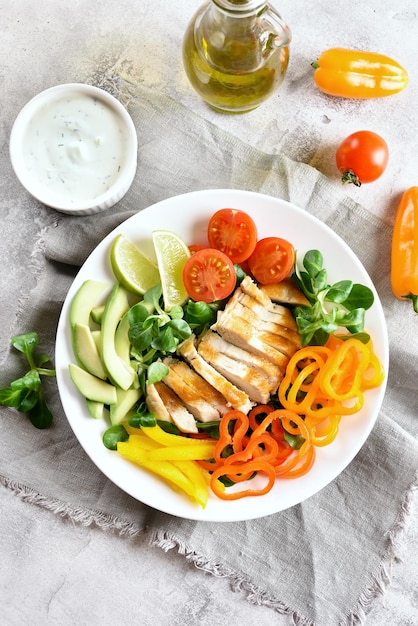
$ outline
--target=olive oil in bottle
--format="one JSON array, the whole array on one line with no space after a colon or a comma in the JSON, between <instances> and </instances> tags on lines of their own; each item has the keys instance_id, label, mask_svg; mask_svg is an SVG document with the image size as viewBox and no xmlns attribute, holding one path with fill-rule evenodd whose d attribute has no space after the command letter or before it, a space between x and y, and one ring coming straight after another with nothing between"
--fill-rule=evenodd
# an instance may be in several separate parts
<instances>
[{"instance_id":1,"label":"olive oil in bottle","mask_svg":"<svg viewBox=\"0 0 418 626\"><path fill-rule=\"evenodd\" d=\"M269 6L265 0L211 0L198 10L187 29L183 41L183 60L186 73L196 92L214 109L229 113L243 113L254 109L270 97L280 86L285 76L289 58L290 31L277 12Z\"/></svg>"}]
</instances>

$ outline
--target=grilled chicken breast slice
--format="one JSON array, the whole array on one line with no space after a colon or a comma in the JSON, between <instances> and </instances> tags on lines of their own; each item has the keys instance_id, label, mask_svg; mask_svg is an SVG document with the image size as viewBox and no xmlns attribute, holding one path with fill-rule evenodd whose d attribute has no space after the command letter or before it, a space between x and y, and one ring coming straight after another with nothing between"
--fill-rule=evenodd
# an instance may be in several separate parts
<instances>
[{"instance_id":1,"label":"grilled chicken breast slice","mask_svg":"<svg viewBox=\"0 0 418 626\"><path fill-rule=\"evenodd\" d=\"M156 416L157 420L167 421L173 423L171 416L168 410L158 392L156 384L149 384L147 381L146 388L146 402L148 410Z\"/></svg>"},{"instance_id":2,"label":"grilled chicken breast slice","mask_svg":"<svg viewBox=\"0 0 418 626\"><path fill-rule=\"evenodd\" d=\"M203 342L209 343L214 350L234 360L244 364L256 370L268 380L269 388L269 393L272 394L276 392L279 384L283 377L286 369L277 365L263 356L245 350L225 340L217 333L208 330L201 339L199 345L199 349Z\"/></svg>"},{"instance_id":3,"label":"grilled chicken breast slice","mask_svg":"<svg viewBox=\"0 0 418 626\"><path fill-rule=\"evenodd\" d=\"M243 390L249 397L252 401L263 404L267 403L270 397L270 387L268 378L255 369L245 364L217 351L210 341L205 341L204 336L198 345L198 353L212 366L221 374L238 388Z\"/></svg>"},{"instance_id":4,"label":"grilled chicken breast slice","mask_svg":"<svg viewBox=\"0 0 418 626\"><path fill-rule=\"evenodd\" d=\"M272 328L272 332L276 332L281 333L295 343L300 345L300 339L298 331L296 329L296 323L290 311L284 307L277 305L280 309L284 309L285 313L280 310L268 309L262 305L253 297L240 290L237 290L237 302L241 306L248 308L258 319L258 324L269 325L273 324Z\"/></svg>"},{"instance_id":5,"label":"grilled chicken breast slice","mask_svg":"<svg viewBox=\"0 0 418 626\"><path fill-rule=\"evenodd\" d=\"M263 290L263 288L258 286L249 276L246 276L240 286L241 291L255 299L255 300L269 311L284 316L283 321L285 326L296 331L297 333L297 325L290 310L286 307L272 301L268 295L267 290Z\"/></svg>"},{"instance_id":6,"label":"grilled chicken breast slice","mask_svg":"<svg viewBox=\"0 0 418 626\"><path fill-rule=\"evenodd\" d=\"M237 318L226 309L218 312L217 321L213 324L211 328L216 331L227 341L241 348L257 355L263 356L281 368L285 369L288 363L289 357L281 351L264 342L251 324L244 319Z\"/></svg>"},{"instance_id":7,"label":"grilled chicken breast slice","mask_svg":"<svg viewBox=\"0 0 418 626\"><path fill-rule=\"evenodd\" d=\"M243 322L247 322L252 328L254 333L261 338L261 335L265 335L265 341L288 356L292 356L296 350L300 347L300 338L298 334L284 326L271 322L265 321L256 313L252 309L242 305L237 299L230 308L228 303L223 312L219 312L219 317L223 314L230 315L234 318Z\"/></svg>"},{"instance_id":8,"label":"grilled chicken breast slice","mask_svg":"<svg viewBox=\"0 0 418 626\"><path fill-rule=\"evenodd\" d=\"M246 414L250 411L254 403L245 392L239 389L222 375L199 354L196 348L195 341L196 337L192 336L180 344L178 348L178 352L191 366L200 375L210 384L222 394L229 406L242 411Z\"/></svg>"},{"instance_id":9,"label":"grilled chicken breast slice","mask_svg":"<svg viewBox=\"0 0 418 626\"><path fill-rule=\"evenodd\" d=\"M156 415L157 419L160 419L172 422L184 433L197 433L198 431L195 418L188 410L184 404L174 392L166 385L161 381L147 386L147 390L146 399L149 410Z\"/></svg>"},{"instance_id":10,"label":"grilled chicken breast slice","mask_svg":"<svg viewBox=\"0 0 418 626\"><path fill-rule=\"evenodd\" d=\"M290 305L295 305L310 306L310 303L299 287L297 287L290 277L284 279L278 283L270 285L264 285L259 287L273 302Z\"/></svg>"},{"instance_id":11,"label":"grilled chicken breast slice","mask_svg":"<svg viewBox=\"0 0 418 626\"><path fill-rule=\"evenodd\" d=\"M216 421L221 419L222 414L228 410L228 406L220 394L205 380L200 375L195 372L184 362L170 357L163 360L163 363L167 366L169 370L168 374L164 377L164 383L172 389L198 421L205 422Z\"/></svg>"},{"instance_id":12,"label":"grilled chicken breast slice","mask_svg":"<svg viewBox=\"0 0 418 626\"><path fill-rule=\"evenodd\" d=\"M179 360L174 364L172 366L189 386L193 386L201 392L206 401L213 405L221 415L225 414L230 408L230 407L220 392L216 389L184 361Z\"/></svg>"}]
</instances>

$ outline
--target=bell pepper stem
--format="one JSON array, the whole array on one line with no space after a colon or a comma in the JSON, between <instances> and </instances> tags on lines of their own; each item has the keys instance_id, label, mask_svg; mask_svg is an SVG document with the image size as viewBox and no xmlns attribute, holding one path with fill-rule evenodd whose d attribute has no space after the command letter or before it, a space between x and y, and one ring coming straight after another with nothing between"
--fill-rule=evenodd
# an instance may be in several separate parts
<instances>
[{"instance_id":1,"label":"bell pepper stem","mask_svg":"<svg viewBox=\"0 0 418 626\"><path fill-rule=\"evenodd\" d=\"M417 313L418 315L418 295L410 294L406 294L408 295L403 296L403 298L411 300L413 304L413 308L416 314Z\"/></svg>"}]
</instances>

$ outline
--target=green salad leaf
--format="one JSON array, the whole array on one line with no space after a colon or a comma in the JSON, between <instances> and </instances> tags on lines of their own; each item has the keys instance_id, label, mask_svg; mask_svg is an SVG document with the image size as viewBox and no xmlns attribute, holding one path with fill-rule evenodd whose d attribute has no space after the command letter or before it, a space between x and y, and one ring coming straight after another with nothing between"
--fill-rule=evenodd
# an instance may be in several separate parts
<instances>
[{"instance_id":1,"label":"green salad leaf","mask_svg":"<svg viewBox=\"0 0 418 626\"><path fill-rule=\"evenodd\" d=\"M292 277L295 283L299 287L310 302L309 306L298 305L294 310L294 314L303 346L310 344L321 345L325 344L329 336L344 328L366 343L371 338L364 332L365 313L374 303L374 295L370 288L364 285L354 283L349 280L343 280L331 285L329 284L322 254L317 250L309 250L303 258L303 269L299 268L295 262L295 272Z\"/></svg>"}]
</instances>

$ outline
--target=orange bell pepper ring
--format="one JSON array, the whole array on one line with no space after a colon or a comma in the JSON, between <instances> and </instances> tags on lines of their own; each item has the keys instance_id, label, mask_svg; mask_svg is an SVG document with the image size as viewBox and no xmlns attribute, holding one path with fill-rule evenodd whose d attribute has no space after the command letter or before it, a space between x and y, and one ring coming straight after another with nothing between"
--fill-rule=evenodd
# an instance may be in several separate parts
<instances>
[{"instance_id":1,"label":"orange bell pepper ring","mask_svg":"<svg viewBox=\"0 0 418 626\"><path fill-rule=\"evenodd\" d=\"M210 486L215 495L221 499L226 500L234 500L249 496L259 496L268 493L272 488L276 479L276 473L274 467L264 461L256 459L243 464L239 464L232 463L221 466L214 470L211 476ZM219 478L226 476L233 478L235 481L240 482L240 477L243 471L243 466L248 474L256 473L260 472L266 475L267 481L264 486L256 489L252 488L237 491L223 490L219 483Z\"/></svg>"}]
</instances>

